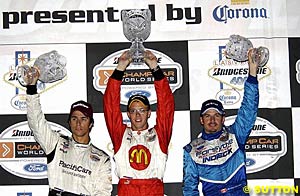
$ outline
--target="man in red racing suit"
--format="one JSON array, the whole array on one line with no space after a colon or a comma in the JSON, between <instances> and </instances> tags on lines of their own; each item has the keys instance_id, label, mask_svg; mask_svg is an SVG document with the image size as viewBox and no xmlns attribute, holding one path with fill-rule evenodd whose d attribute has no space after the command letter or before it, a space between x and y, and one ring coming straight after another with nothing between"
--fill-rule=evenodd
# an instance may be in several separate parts
<instances>
[{"instance_id":1,"label":"man in red racing suit","mask_svg":"<svg viewBox=\"0 0 300 196\"><path fill-rule=\"evenodd\" d=\"M156 125L152 128L148 128L148 119L151 115L151 111L149 101L147 97L143 95L134 95L129 98L127 109L127 114L132 126L128 127L123 122L122 114L120 108L120 91L124 72L131 61L127 51L120 56L118 65L109 79L104 96L104 112L106 123L114 148L114 158L116 165L116 173L119 178L118 189L118 196L141 196L164 195L163 179L168 153L168 146L171 138L174 115L174 98L167 79L157 64L157 59L151 51L145 51L145 62L150 69L155 80L154 84L157 96Z\"/></svg>"}]
</instances>

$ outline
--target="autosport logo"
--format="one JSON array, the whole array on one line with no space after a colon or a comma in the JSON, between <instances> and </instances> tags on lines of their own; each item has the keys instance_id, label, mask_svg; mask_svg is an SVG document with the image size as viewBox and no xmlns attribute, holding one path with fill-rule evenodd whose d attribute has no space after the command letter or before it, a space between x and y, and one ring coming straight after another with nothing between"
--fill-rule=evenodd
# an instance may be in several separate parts
<instances>
[{"instance_id":1,"label":"autosport logo","mask_svg":"<svg viewBox=\"0 0 300 196\"><path fill-rule=\"evenodd\" d=\"M47 178L47 160L44 152L40 145L34 140L34 136L31 130L29 129L27 120L13 125L1 132L0 137L0 163L2 168L8 172L16 176L29 179L42 179ZM70 135L70 132L62 126L51 122L48 122L52 130L56 132L59 132L64 135Z\"/></svg>"},{"instance_id":2,"label":"autosport logo","mask_svg":"<svg viewBox=\"0 0 300 196\"><path fill-rule=\"evenodd\" d=\"M156 103L156 94L154 86L154 78L151 72L146 64L136 65L130 64L126 70L124 75L123 80L121 87L121 104L126 105L130 95L141 93L147 96L149 100L150 104ZM97 65L93 68L93 85L95 89L103 93L105 92L106 86L109 78L113 72L116 67L118 62L118 57L126 50L122 50L112 54L107 57ZM160 52L149 49L145 49L151 51L158 59L158 63L168 80L172 91L173 92L182 86L182 67L179 63L175 62L168 56Z\"/></svg>"},{"instance_id":3,"label":"autosport logo","mask_svg":"<svg viewBox=\"0 0 300 196\"><path fill-rule=\"evenodd\" d=\"M280 130L274 125L267 120L257 116L255 124L247 141L245 146L246 154L246 170L248 174L264 170L265 169L274 165L280 158L286 154L287 150L287 138L286 133L282 130ZM226 124L232 124L237 116L231 116L226 119Z\"/></svg>"}]
</instances>

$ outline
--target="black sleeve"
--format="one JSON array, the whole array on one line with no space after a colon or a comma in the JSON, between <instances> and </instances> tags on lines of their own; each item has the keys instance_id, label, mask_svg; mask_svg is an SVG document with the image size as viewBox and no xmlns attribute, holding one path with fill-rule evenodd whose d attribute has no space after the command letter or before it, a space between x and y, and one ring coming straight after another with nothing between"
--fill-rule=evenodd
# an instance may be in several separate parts
<instances>
[{"instance_id":1,"label":"black sleeve","mask_svg":"<svg viewBox=\"0 0 300 196\"><path fill-rule=\"evenodd\" d=\"M37 89L36 85L27 85L26 88L26 92L28 95L32 95L37 94Z\"/></svg>"}]
</instances>

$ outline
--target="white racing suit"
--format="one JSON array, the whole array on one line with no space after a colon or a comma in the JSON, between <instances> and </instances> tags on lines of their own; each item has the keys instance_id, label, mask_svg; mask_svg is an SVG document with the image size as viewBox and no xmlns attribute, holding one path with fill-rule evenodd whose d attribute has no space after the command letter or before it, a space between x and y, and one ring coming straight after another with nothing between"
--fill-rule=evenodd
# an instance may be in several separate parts
<instances>
[{"instance_id":1,"label":"white racing suit","mask_svg":"<svg viewBox=\"0 0 300 196\"><path fill-rule=\"evenodd\" d=\"M57 192L61 192L61 195L75 195L110 196L112 188L111 173L111 165L110 158L107 154L90 143L88 144L79 144L70 137L60 135L60 134L52 131L41 109L39 94L27 95L27 117L29 126L33 133L35 138L47 155L48 177L50 191L49 196L53 191Z\"/></svg>"}]
</instances>

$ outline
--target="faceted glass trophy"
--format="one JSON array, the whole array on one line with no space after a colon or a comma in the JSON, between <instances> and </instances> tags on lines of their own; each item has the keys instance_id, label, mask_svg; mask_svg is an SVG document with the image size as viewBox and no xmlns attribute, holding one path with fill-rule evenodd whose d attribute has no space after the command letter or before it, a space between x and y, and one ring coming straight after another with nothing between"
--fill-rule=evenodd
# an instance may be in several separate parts
<instances>
[{"instance_id":1,"label":"faceted glass trophy","mask_svg":"<svg viewBox=\"0 0 300 196\"><path fill-rule=\"evenodd\" d=\"M243 62L248 60L248 50L253 47L253 45L250 40L246 38L239 35L231 35L229 39L229 41L226 45L225 49L225 53L226 57L240 62ZM254 53L253 62L257 63L259 67L261 67L265 66L268 61L269 57L269 52L268 48L260 46L261 47L255 48L254 49Z\"/></svg>"},{"instance_id":2,"label":"faceted glass trophy","mask_svg":"<svg viewBox=\"0 0 300 196\"><path fill-rule=\"evenodd\" d=\"M17 71L17 78L19 82L22 86L26 86L29 84L31 84L33 79L39 71L40 77L39 75L39 80L45 83L50 83L55 82L64 78L67 74L66 65L67 61L65 57L57 52L58 51L53 50L53 51L40 55L35 61L33 66L25 65L27 64L18 66Z\"/></svg>"},{"instance_id":3,"label":"faceted glass trophy","mask_svg":"<svg viewBox=\"0 0 300 196\"><path fill-rule=\"evenodd\" d=\"M126 38L132 43L130 48L129 51L129 55L131 55L133 65L134 64L143 64L144 62L144 49L143 42L149 37L151 30L151 11L148 9L131 9L129 10L123 10L121 11L123 26L123 32Z\"/></svg>"}]
</instances>

